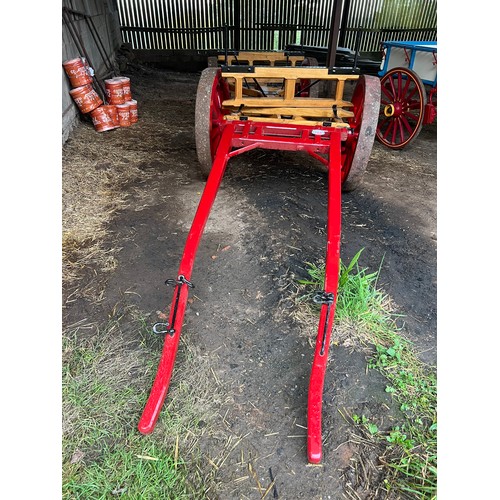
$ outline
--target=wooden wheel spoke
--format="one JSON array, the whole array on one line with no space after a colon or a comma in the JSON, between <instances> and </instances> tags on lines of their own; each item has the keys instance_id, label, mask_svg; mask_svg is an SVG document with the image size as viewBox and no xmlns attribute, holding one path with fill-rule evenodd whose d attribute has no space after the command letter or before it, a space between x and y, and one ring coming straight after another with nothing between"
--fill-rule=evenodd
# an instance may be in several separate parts
<instances>
[{"instance_id":1,"label":"wooden wheel spoke","mask_svg":"<svg viewBox=\"0 0 500 500\"><path fill-rule=\"evenodd\" d=\"M399 136L401 140L404 140L405 136L405 132L403 120L397 120Z\"/></svg>"},{"instance_id":2,"label":"wooden wheel spoke","mask_svg":"<svg viewBox=\"0 0 500 500\"><path fill-rule=\"evenodd\" d=\"M390 102L393 102L395 98L396 94L392 79L388 80L389 85L383 85L381 88L382 93L386 95Z\"/></svg>"},{"instance_id":3,"label":"wooden wheel spoke","mask_svg":"<svg viewBox=\"0 0 500 500\"><path fill-rule=\"evenodd\" d=\"M406 119L414 120L417 124L420 119L420 114L418 114L416 115L409 112L406 112L402 114L401 117L403 117Z\"/></svg>"},{"instance_id":4,"label":"wooden wheel spoke","mask_svg":"<svg viewBox=\"0 0 500 500\"><path fill-rule=\"evenodd\" d=\"M400 119L401 127L403 130L403 126L408 132L410 136L414 131L415 129L414 125L412 126L409 122L407 118L409 117L405 116L401 116Z\"/></svg>"},{"instance_id":5,"label":"wooden wheel spoke","mask_svg":"<svg viewBox=\"0 0 500 500\"><path fill-rule=\"evenodd\" d=\"M408 92L404 94L406 97L406 101L410 101L413 97L418 91L419 90L417 86L414 86L411 91L411 92L408 93Z\"/></svg>"},{"instance_id":6,"label":"wooden wheel spoke","mask_svg":"<svg viewBox=\"0 0 500 500\"><path fill-rule=\"evenodd\" d=\"M403 81L401 72L400 72L396 74L397 86L397 92L396 90L395 96L399 99L401 99L401 95L402 81Z\"/></svg>"},{"instance_id":7,"label":"wooden wheel spoke","mask_svg":"<svg viewBox=\"0 0 500 500\"><path fill-rule=\"evenodd\" d=\"M397 133L398 129L398 122L397 120L393 120L391 129L392 133L391 138L391 142L394 143L396 142Z\"/></svg>"},{"instance_id":8,"label":"wooden wheel spoke","mask_svg":"<svg viewBox=\"0 0 500 500\"><path fill-rule=\"evenodd\" d=\"M417 101L413 101L407 104L407 109L414 110L421 110L421 102Z\"/></svg>"},{"instance_id":9,"label":"wooden wheel spoke","mask_svg":"<svg viewBox=\"0 0 500 500\"><path fill-rule=\"evenodd\" d=\"M410 78L406 78L405 81L404 87L402 91L401 96L405 96L409 94L408 93L410 86L412 82L411 82Z\"/></svg>"}]
</instances>

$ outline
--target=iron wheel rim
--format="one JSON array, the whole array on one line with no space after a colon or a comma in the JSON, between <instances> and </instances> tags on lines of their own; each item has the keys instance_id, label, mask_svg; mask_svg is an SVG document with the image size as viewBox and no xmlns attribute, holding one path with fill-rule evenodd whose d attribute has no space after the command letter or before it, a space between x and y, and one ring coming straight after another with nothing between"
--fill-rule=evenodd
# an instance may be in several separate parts
<instances>
[{"instance_id":1,"label":"iron wheel rim","mask_svg":"<svg viewBox=\"0 0 500 500\"><path fill-rule=\"evenodd\" d=\"M209 175L222 134L226 122L223 117L228 113L222 106L223 101L229 98L229 89L226 81L222 77L222 73L220 68L209 67L202 71L199 82L197 92L195 112L195 135L197 155L201 170L205 178Z\"/></svg>"},{"instance_id":2,"label":"iron wheel rim","mask_svg":"<svg viewBox=\"0 0 500 500\"><path fill-rule=\"evenodd\" d=\"M359 185L366 169L373 145L378 119L378 114L380 106L380 80L375 76L361 75L357 82L352 98L354 117L349 118L350 131L346 140L342 143L341 160L342 166L341 175L342 191L347 192L353 190Z\"/></svg>"}]
</instances>

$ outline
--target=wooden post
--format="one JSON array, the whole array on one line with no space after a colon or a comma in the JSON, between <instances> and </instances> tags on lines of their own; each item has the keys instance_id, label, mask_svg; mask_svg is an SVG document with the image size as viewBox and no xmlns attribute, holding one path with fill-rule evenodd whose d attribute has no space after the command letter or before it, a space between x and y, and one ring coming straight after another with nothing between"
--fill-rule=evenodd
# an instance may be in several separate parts
<instances>
[{"instance_id":1,"label":"wooden post","mask_svg":"<svg viewBox=\"0 0 500 500\"><path fill-rule=\"evenodd\" d=\"M332 19L331 24L328 47L328 51L326 65L327 67L331 67L335 66L335 63L337 47L339 31L342 14L342 2L338 0L335 0L334 11Z\"/></svg>"}]
</instances>

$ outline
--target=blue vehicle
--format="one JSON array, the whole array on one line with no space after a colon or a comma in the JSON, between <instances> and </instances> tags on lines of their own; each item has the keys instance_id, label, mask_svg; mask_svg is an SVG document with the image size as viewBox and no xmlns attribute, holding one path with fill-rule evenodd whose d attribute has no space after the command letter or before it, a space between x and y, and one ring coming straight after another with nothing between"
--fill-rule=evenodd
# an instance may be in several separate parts
<instances>
[{"instance_id":1,"label":"blue vehicle","mask_svg":"<svg viewBox=\"0 0 500 500\"><path fill-rule=\"evenodd\" d=\"M378 75L381 79L381 108L376 135L377 140L389 148L398 150L403 148L416 138L420 132L424 124L431 124L437 117L437 41L387 41L382 43L384 54Z\"/></svg>"}]
</instances>

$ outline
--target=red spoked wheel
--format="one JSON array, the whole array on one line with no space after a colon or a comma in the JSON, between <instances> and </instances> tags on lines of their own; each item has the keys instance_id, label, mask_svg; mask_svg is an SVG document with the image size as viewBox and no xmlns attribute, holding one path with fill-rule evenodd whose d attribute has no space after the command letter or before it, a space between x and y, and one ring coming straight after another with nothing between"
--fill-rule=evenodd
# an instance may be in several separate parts
<instances>
[{"instance_id":1,"label":"red spoked wheel","mask_svg":"<svg viewBox=\"0 0 500 500\"><path fill-rule=\"evenodd\" d=\"M425 88L419 76L411 70L399 67L389 70L381 79L381 105L376 136L377 140L389 148L397 150L402 149L418 136L422 128L427 101Z\"/></svg>"},{"instance_id":2,"label":"red spoked wheel","mask_svg":"<svg viewBox=\"0 0 500 500\"><path fill-rule=\"evenodd\" d=\"M342 145L341 160L342 164L341 179L343 192L353 191L361 181L368 163L373 145L378 119L380 104L380 80L375 76L361 75L356 84L352 98L354 117L348 119L351 130Z\"/></svg>"},{"instance_id":3,"label":"red spoked wheel","mask_svg":"<svg viewBox=\"0 0 500 500\"><path fill-rule=\"evenodd\" d=\"M222 102L230 97L230 92L226 81L222 76L221 68L210 67L203 70L198 84L195 109L195 138L197 154L203 176L207 178L211 170L214 157L222 135L222 132L226 123L223 117L229 112L222 108Z\"/></svg>"}]
</instances>

